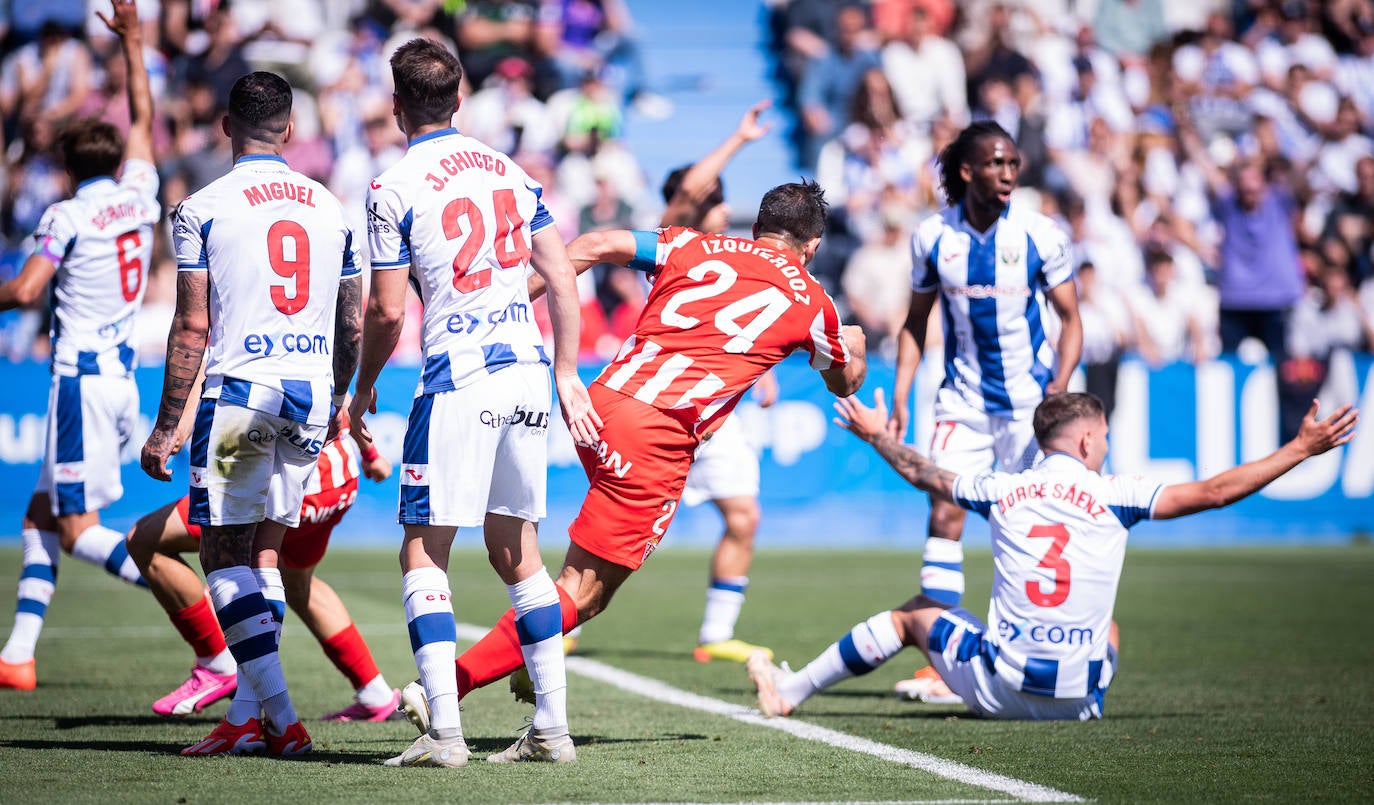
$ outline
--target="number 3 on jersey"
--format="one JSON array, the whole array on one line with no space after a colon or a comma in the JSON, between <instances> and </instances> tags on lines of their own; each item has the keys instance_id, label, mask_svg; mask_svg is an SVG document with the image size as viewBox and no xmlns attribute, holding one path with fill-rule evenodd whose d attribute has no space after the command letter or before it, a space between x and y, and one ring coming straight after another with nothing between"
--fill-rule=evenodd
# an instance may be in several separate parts
<instances>
[{"instance_id":1,"label":"number 3 on jersey","mask_svg":"<svg viewBox=\"0 0 1374 805\"><path fill-rule=\"evenodd\" d=\"M461 197L449 202L442 212L441 223L445 237L452 240L467 236L453 261L453 287L461 293L467 293L491 286L493 269L470 270L485 244L486 226L480 209L469 197ZM514 189L502 188L494 191L493 202L496 218L494 246L497 262L501 268L510 268L527 263L531 255L531 249L523 234L524 219L519 215Z\"/></svg>"},{"instance_id":2,"label":"number 3 on jersey","mask_svg":"<svg viewBox=\"0 0 1374 805\"><path fill-rule=\"evenodd\" d=\"M1053 540L1049 549L1037 566L1054 571L1053 586L1047 591L1044 584L1037 580L1028 580L1025 585L1025 591L1031 603L1037 606L1048 608L1056 607L1062 604L1069 596L1071 581L1071 566L1062 554L1070 538L1069 532L1065 526L1060 524L1034 526L1027 533L1028 538L1049 538Z\"/></svg>"}]
</instances>

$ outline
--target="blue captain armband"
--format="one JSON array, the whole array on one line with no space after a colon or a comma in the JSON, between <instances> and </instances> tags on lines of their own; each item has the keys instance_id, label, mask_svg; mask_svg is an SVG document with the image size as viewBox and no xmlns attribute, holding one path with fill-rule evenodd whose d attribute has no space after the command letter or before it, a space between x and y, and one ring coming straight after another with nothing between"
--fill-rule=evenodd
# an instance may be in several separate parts
<instances>
[{"instance_id":1,"label":"blue captain armband","mask_svg":"<svg viewBox=\"0 0 1374 805\"><path fill-rule=\"evenodd\" d=\"M655 231L632 231L635 242L635 254L627 266L632 269L650 273L657 269L657 253L659 233Z\"/></svg>"}]
</instances>

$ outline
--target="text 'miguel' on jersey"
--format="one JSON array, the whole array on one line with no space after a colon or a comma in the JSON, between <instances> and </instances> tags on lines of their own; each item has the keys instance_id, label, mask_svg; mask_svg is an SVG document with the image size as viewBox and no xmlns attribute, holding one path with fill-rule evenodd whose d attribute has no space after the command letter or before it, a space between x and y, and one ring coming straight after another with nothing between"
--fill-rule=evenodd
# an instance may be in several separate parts
<instances>
[{"instance_id":1,"label":"text 'miguel' on jersey","mask_svg":"<svg viewBox=\"0 0 1374 805\"><path fill-rule=\"evenodd\" d=\"M940 290L945 333L945 384L954 388L970 402L986 412L1017 419L1031 416L1054 372L1055 352L1046 339L1037 294L1071 280L1074 272L1068 238L1052 220L1013 203L987 233L976 232L964 217L962 205L947 208L923 221L912 238L913 291L922 292Z\"/></svg>"},{"instance_id":2,"label":"text 'miguel' on jersey","mask_svg":"<svg viewBox=\"0 0 1374 805\"><path fill-rule=\"evenodd\" d=\"M1103 678L1109 630L1130 527L1151 516L1161 484L1138 477L1106 476L1090 471L1073 456L1053 452L1028 471L1015 474L991 472L972 477L959 476L953 487L954 502L989 519L994 553L994 582L987 623L996 635L995 672L1027 693L1062 698L1080 698L1111 681Z\"/></svg>"},{"instance_id":3,"label":"text 'miguel' on jersey","mask_svg":"<svg viewBox=\"0 0 1374 805\"><path fill-rule=\"evenodd\" d=\"M153 244L153 228L159 218L158 179L154 166L139 159L124 162L118 182L107 176L85 181L78 187L73 198L52 204L45 212L34 235L36 253L48 257L57 267L53 289L52 343L54 373L65 376L88 374L125 375L135 367L135 350L128 345L135 318L143 300Z\"/></svg>"},{"instance_id":4,"label":"text 'miguel' on jersey","mask_svg":"<svg viewBox=\"0 0 1374 805\"><path fill-rule=\"evenodd\" d=\"M175 215L174 238L179 271L208 271L210 328L204 396L308 424L326 424L330 416L337 298L340 278L358 276L351 233L339 202L323 185L290 169L282 158L269 155L240 156L232 171L182 202Z\"/></svg>"},{"instance_id":5,"label":"text 'miguel' on jersey","mask_svg":"<svg viewBox=\"0 0 1374 805\"><path fill-rule=\"evenodd\" d=\"M434 393L460 388L514 363L550 363L532 313L526 282L533 236L554 223L540 200L543 188L508 157L450 127L414 138L405 156L372 182L366 199L371 266L374 271L407 269L423 304L423 367L419 393Z\"/></svg>"},{"instance_id":6,"label":"text 'miguel' on jersey","mask_svg":"<svg viewBox=\"0 0 1374 805\"><path fill-rule=\"evenodd\" d=\"M654 232L635 232L637 251L630 267L649 271L655 282L633 333L595 382L661 409L689 409L696 413L697 432L710 432L733 408L741 395L768 369L800 348L809 354L811 367L820 370L844 367L850 356L841 336L839 316L830 297L793 254L765 247L750 239L704 234L685 227L670 227Z\"/></svg>"}]
</instances>

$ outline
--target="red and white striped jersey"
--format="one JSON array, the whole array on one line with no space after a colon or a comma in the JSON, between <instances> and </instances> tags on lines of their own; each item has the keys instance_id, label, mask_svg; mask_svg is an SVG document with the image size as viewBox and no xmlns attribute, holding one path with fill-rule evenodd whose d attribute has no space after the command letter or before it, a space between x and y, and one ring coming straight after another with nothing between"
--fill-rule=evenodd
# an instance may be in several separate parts
<instances>
[{"instance_id":1,"label":"red and white striped jersey","mask_svg":"<svg viewBox=\"0 0 1374 805\"><path fill-rule=\"evenodd\" d=\"M344 413L344 425L334 439L327 441L320 451L316 468L305 484L305 493L307 497L329 492L342 487L359 477L361 472L361 460L359 451L351 435L347 415ZM303 507L311 503L307 498Z\"/></svg>"},{"instance_id":2,"label":"red and white striped jersey","mask_svg":"<svg viewBox=\"0 0 1374 805\"><path fill-rule=\"evenodd\" d=\"M685 227L669 227L655 232L636 232L637 250L631 267L649 271L655 283L633 333L595 382L661 409L694 410L697 433L710 433L763 373L798 349L808 352L812 368L823 370L845 366L850 356L841 336L839 316L830 297L794 254L767 248L750 239L706 234Z\"/></svg>"}]
</instances>

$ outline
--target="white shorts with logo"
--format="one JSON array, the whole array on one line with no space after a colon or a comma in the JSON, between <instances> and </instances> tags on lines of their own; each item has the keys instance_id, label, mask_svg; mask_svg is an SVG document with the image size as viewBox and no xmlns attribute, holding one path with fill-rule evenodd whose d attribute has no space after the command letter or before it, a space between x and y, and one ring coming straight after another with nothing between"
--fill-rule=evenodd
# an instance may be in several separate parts
<instances>
[{"instance_id":1,"label":"white shorts with logo","mask_svg":"<svg viewBox=\"0 0 1374 805\"><path fill-rule=\"evenodd\" d=\"M1089 720L1102 718L1105 687L1081 698L1057 698L1023 692L996 673L993 664L996 648L987 641L987 626L965 608L954 608L944 612L931 628L929 653L931 664L954 693L958 694L972 713L980 717L1009 720ZM1109 680L1116 666L1116 654L1113 649L1109 654L1104 678Z\"/></svg>"},{"instance_id":2,"label":"white shorts with logo","mask_svg":"<svg viewBox=\"0 0 1374 805\"><path fill-rule=\"evenodd\" d=\"M237 525L271 520L293 527L298 526L306 482L314 469L326 437L327 425L311 425L212 399L202 399L198 407L190 448L190 487L188 521L201 526Z\"/></svg>"},{"instance_id":3,"label":"white shorts with logo","mask_svg":"<svg viewBox=\"0 0 1374 805\"><path fill-rule=\"evenodd\" d=\"M749 440L743 424L738 415L730 414L712 436L697 448L681 499L685 505L695 506L707 501L739 497L758 497L760 483L759 456Z\"/></svg>"},{"instance_id":4,"label":"white shorts with logo","mask_svg":"<svg viewBox=\"0 0 1374 805\"><path fill-rule=\"evenodd\" d=\"M1032 418L1015 419L988 413L970 404L955 389L942 387L937 391L934 406L934 423L929 458L941 468L957 474L971 476L991 470L1012 473L1020 472L1031 467L1038 453L1038 445L1034 437Z\"/></svg>"},{"instance_id":5,"label":"white shorts with logo","mask_svg":"<svg viewBox=\"0 0 1374 805\"><path fill-rule=\"evenodd\" d=\"M123 493L120 454L131 436L137 421L139 397L133 376L86 375L54 376L51 381L48 408L45 455L35 492L48 494L53 515L80 514L100 510L120 499Z\"/></svg>"},{"instance_id":6,"label":"white shorts with logo","mask_svg":"<svg viewBox=\"0 0 1374 805\"><path fill-rule=\"evenodd\" d=\"M461 389L417 396L412 405L403 445L398 522L408 524L468 527L482 525L488 512L536 522L546 516L547 442L552 396L549 371L543 363L515 363Z\"/></svg>"}]
</instances>

